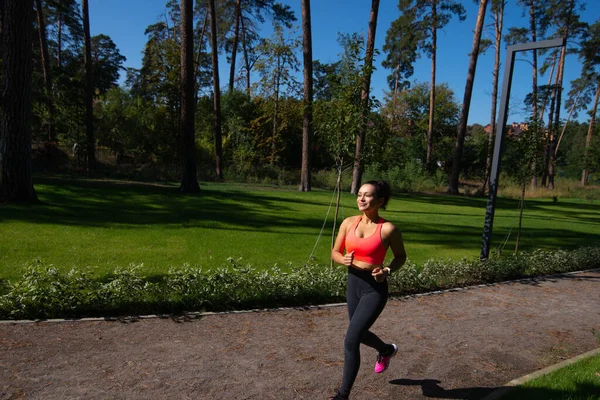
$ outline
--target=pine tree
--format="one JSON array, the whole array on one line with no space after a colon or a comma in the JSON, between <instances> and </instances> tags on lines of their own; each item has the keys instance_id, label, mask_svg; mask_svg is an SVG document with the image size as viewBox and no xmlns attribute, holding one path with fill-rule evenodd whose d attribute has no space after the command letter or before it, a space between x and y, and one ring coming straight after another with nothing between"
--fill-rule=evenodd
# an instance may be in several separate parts
<instances>
[{"instance_id":1,"label":"pine tree","mask_svg":"<svg viewBox=\"0 0 600 400\"><path fill-rule=\"evenodd\" d=\"M33 64L32 60L33 6L33 0L3 0L0 4L1 27L0 42L0 55L2 62L2 73L0 84L0 203L9 202L38 202L32 179L32 157L31 148L32 138L31 127L32 105L32 79Z\"/></svg>"},{"instance_id":2,"label":"pine tree","mask_svg":"<svg viewBox=\"0 0 600 400\"><path fill-rule=\"evenodd\" d=\"M181 61L181 142L183 147L181 156L183 176L179 191L183 193L198 193L200 189L197 179L196 152L195 143L195 99L194 92L195 84L193 80L194 75L193 54L193 13L192 0L181 0L180 4L181 20L180 29L181 43L180 47Z\"/></svg>"},{"instance_id":3,"label":"pine tree","mask_svg":"<svg viewBox=\"0 0 600 400\"><path fill-rule=\"evenodd\" d=\"M448 189L448 194L459 194L458 188L462 154L467 127L468 118L475 75L477 62L480 50L481 37L487 6L487 0L480 0L479 9L477 17L475 30L469 64L461 115L458 130L454 156Z\"/></svg>"},{"instance_id":4,"label":"pine tree","mask_svg":"<svg viewBox=\"0 0 600 400\"><path fill-rule=\"evenodd\" d=\"M373 66L374 48L378 14L380 0L372 0L367 41L365 61L363 68L363 84L361 94L361 110L360 131L356 138L356 146L351 187L350 193L357 194L361 184L363 165L361 158L366 135L367 125L367 118L370 111L369 99L371 78Z\"/></svg>"},{"instance_id":5,"label":"pine tree","mask_svg":"<svg viewBox=\"0 0 600 400\"><path fill-rule=\"evenodd\" d=\"M433 163L433 148L435 119L435 96L437 60L436 56L438 43L437 38L438 31L446 26L455 14L462 22L465 18L465 10L460 2L453 0L400 0L398 7L401 13L400 17L391 24L395 34L386 36L386 49L397 47L396 43L405 41L406 47L402 56L397 64L389 59L387 65L400 66L402 70L410 72L406 65L416 59L418 53L423 53L431 57L431 68L429 114L429 120L427 132L426 167L431 171Z\"/></svg>"},{"instance_id":6,"label":"pine tree","mask_svg":"<svg viewBox=\"0 0 600 400\"><path fill-rule=\"evenodd\" d=\"M303 42L304 81L303 122L302 155L301 180L299 190L305 192L311 190L311 151L313 104L313 71L312 48L311 14L310 11L310 0L302 0L302 20Z\"/></svg>"}]
</instances>

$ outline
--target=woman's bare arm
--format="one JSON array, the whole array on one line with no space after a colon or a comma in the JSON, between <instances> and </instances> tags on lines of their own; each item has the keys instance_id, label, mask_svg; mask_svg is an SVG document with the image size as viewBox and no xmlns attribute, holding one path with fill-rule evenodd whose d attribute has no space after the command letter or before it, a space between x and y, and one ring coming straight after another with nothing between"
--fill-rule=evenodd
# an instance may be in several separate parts
<instances>
[{"instance_id":1,"label":"woman's bare arm","mask_svg":"<svg viewBox=\"0 0 600 400\"><path fill-rule=\"evenodd\" d=\"M394 255L394 258L388 266L392 272L393 271L399 269L406 262L407 256L404 245L403 240L402 233L392 224L392 228L389 234L389 247L392 251Z\"/></svg>"},{"instance_id":2,"label":"woman's bare arm","mask_svg":"<svg viewBox=\"0 0 600 400\"><path fill-rule=\"evenodd\" d=\"M343 254L343 252L345 245L345 240L349 225L353 222L356 217L349 217L344 220L340 226L331 254L333 261L338 264L349 266L353 263L353 254L354 252Z\"/></svg>"},{"instance_id":3,"label":"woman's bare arm","mask_svg":"<svg viewBox=\"0 0 600 400\"><path fill-rule=\"evenodd\" d=\"M376 281L380 282L384 281L386 277L392 273L392 271L399 269L405 262L407 257L403 242L402 234L392 223L385 223L382 229L382 236L386 239L384 239L389 245L394 255L393 259L389 265L385 267L378 267L372 270L372 275Z\"/></svg>"}]
</instances>

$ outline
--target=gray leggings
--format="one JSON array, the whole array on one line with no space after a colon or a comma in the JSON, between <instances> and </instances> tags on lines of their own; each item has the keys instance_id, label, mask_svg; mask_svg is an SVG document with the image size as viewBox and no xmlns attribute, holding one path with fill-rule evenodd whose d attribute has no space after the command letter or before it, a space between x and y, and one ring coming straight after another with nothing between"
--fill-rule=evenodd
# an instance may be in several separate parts
<instances>
[{"instance_id":1,"label":"gray leggings","mask_svg":"<svg viewBox=\"0 0 600 400\"><path fill-rule=\"evenodd\" d=\"M388 297L388 285L387 280L380 283L376 282L369 271L363 271L348 267L347 300L348 311L350 320L344 343L344 363L342 384L339 390L341 395L348 396L358 373L360 365L360 343L364 344L375 349L380 353L386 354L389 350L389 346L369 330L385 307Z\"/></svg>"}]
</instances>

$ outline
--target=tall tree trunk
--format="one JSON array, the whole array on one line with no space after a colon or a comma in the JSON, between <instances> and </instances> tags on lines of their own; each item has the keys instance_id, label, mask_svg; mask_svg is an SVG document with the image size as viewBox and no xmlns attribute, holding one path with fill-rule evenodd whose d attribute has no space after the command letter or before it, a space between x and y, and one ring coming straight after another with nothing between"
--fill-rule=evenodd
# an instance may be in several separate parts
<instances>
[{"instance_id":1,"label":"tall tree trunk","mask_svg":"<svg viewBox=\"0 0 600 400\"><path fill-rule=\"evenodd\" d=\"M558 153L559 147L565 132L571 117L577 105L578 100L582 92L583 91L579 91L576 96L572 106L570 110L564 125L563 126L561 130L561 133L558 139L556 146L554 150L555 156Z\"/></svg>"},{"instance_id":2,"label":"tall tree trunk","mask_svg":"<svg viewBox=\"0 0 600 400\"><path fill-rule=\"evenodd\" d=\"M180 44L181 84L181 94L180 119L182 151L182 171L183 175L181 184L178 190L182 193L198 193L200 189L197 178L196 148L195 145L195 95L193 45L194 41L193 36L193 0L180 0L180 11L181 15L180 32L181 40Z\"/></svg>"},{"instance_id":3,"label":"tall tree trunk","mask_svg":"<svg viewBox=\"0 0 600 400\"><path fill-rule=\"evenodd\" d=\"M537 97L538 81L537 77L538 73L537 51L538 50L534 49L532 55L533 59L532 66L532 94L533 102L532 111L533 117L537 119L538 111ZM530 29L532 38L532 42L537 42L537 26L535 16L535 7L534 0L530 0L529 7L529 15Z\"/></svg>"},{"instance_id":4,"label":"tall tree trunk","mask_svg":"<svg viewBox=\"0 0 600 400\"><path fill-rule=\"evenodd\" d=\"M448 194L459 194L459 185L460 167L465 136L467 129L467 125L474 81L479 52L480 42L484 23L488 0L480 0L479 9L478 13L470 58L462 108L461 116L458 129L453 162L448 189Z\"/></svg>"},{"instance_id":5,"label":"tall tree trunk","mask_svg":"<svg viewBox=\"0 0 600 400\"><path fill-rule=\"evenodd\" d=\"M38 202L37 196L33 186L32 177L32 155L31 151L32 137L31 127L32 111L32 82L33 64L32 60L33 24L33 0L1 0L0 5L0 13L2 17L0 44L0 55L2 62L2 73L0 83L0 203L11 202Z\"/></svg>"},{"instance_id":6,"label":"tall tree trunk","mask_svg":"<svg viewBox=\"0 0 600 400\"><path fill-rule=\"evenodd\" d=\"M313 88L313 71L312 48L311 16L310 9L310 0L302 0L302 19L303 41L304 82L303 132L302 147L302 159L301 180L299 190L304 192L311 191L311 164L312 118Z\"/></svg>"},{"instance_id":7,"label":"tall tree trunk","mask_svg":"<svg viewBox=\"0 0 600 400\"><path fill-rule=\"evenodd\" d=\"M371 78L374 53L374 47L379 6L380 0L372 0L367 41L365 62L363 74L363 85L361 93L361 112L360 131L356 138L356 146L353 171L351 187L351 193L357 194L361 183L363 168L363 164L361 158L365 139L366 135L368 114L370 109L369 104L369 99Z\"/></svg>"},{"instance_id":8,"label":"tall tree trunk","mask_svg":"<svg viewBox=\"0 0 600 400\"><path fill-rule=\"evenodd\" d=\"M519 218L518 230L517 231L515 248L514 255L517 255L518 253L520 239L520 235L522 228L522 221L523 213L525 202L525 196L526 184L522 184L521 190L521 194L519 206L520 209Z\"/></svg>"},{"instance_id":9,"label":"tall tree trunk","mask_svg":"<svg viewBox=\"0 0 600 400\"><path fill-rule=\"evenodd\" d=\"M86 129L86 136L87 140L86 147L87 167L88 171L94 169L96 164L95 155L95 140L94 133L93 110L93 96L94 88L92 72L91 43L88 0L82 0L82 9L84 32L84 59L86 75L85 84Z\"/></svg>"},{"instance_id":10,"label":"tall tree trunk","mask_svg":"<svg viewBox=\"0 0 600 400\"><path fill-rule=\"evenodd\" d=\"M490 122L490 131L488 134L488 140L485 175L484 184L482 190L484 193L491 173L491 167L496 129L497 131L496 122L497 102L498 94L500 62L502 34L503 28L503 20L505 4L504 0L501 3L495 14L494 22L495 32L495 60L493 72L492 100Z\"/></svg>"},{"instance_id":11,"label":"tall tree trunk","mask_svg":"<svg viewBox=\"0 0 600 400\"><path fill-rule=\"evenodd\" d=\"M400 65L399 64L396 68L395 75L394 84L394 88L393 92L394 96L394 100L395 100L398 94L399 82L400 69Z\"/></svg>"},{"instance_id":12,"label":"tall tree trunk","mask_svg":"<svg viewBox=\"0 0 600 400\"><path fill-rule=\"evenodd\" d=\"M563 47L563 49L559 63L559 67L557 73L557 80L556 93L555 108L554 121L552 125L553 130L549 130L550 134L549 148L548 172L548 190L554 190L554 185L555 163L556 159L554 150L556 145L558 130L560 122L560 114L561 102L562 86L564 70L564 61L566 54L566 47Z\"/></svg>"},{"instance_id":13,"label":"tall tree trunk","mask_svg":"<svg viewBox=\"0 0 600 400\"><path fill-rule=\"evenodd\" d=\"M57 64L59 69L61 69L62 65L62 24L63 26L62 19L62 12L58 11L57 26Z\"/></svg>"},{"instance_id":14,"label":"tall tree trunk","mask_svg":"<svg viewBox=\"0 0 600 400\"><path fill-rule=\"evenodd\" d=\"M437 0L432 0L432 7L431 17L432 23L432 48L431 71L430 89L429 112L429 119L427 135L426 165L427 171L432 171L433 159L433 137L435 110L435 98L436 64L437 42Z\"/></svg>"},{"instance_id":15,"label":"tall tree trunk","mask_svg":"<svg viewBox=\"0 0 600 400\"><path fill-rule=\"evenodd\" d=\"M247 48L246 37L246 32L244 26L244 20L243 16L240 16L240 21L242 29L242 34L243 38L242 43L242 47L244 55L244 61L246 72L246 92L249 97L251 93L251 81L250 77L251 69L249 58L249 53Z\"/></svg>"},{"instance_id":16,"label":"tall tree trunk","mask_svg":"<svg viewBox=\"0 0 600 400\"><path fill-rule=\"evenodd\" d=\"M392 106L392 128L393 132L397 132L398 127L397 114L397 101L399 85L400 65L398 65L396 69L395 79L394 82L394 86Z\"/></svg>"},{"instance_id":17,"label":"tall tree trunk","mask_svg":"<svg viewBox=\"0 0 600 400\"><path fill-rule=\"evenodd\" d=\"M553 77L554 77L554 71L556 67L557 59L557 55L556 51L553 51L553 58L551 70L548 79L548 81L547 86L551 85ZM540 123L544 122L543 121L545 110L547 97L545 97L542 103L542 106L538 113L540 113L539 118Z\"/></svg>"},{"instance_id":18,"label":"tall tree trunk","mask_svg":"<svg viewBox=\"0 0 600 400\"><path fill-rule=\"evenodd\" d=\"M274 76L274 87L275 91L274 95L273 116L272 132L270 164L274 165L276 161L277 147L276 145L278 133L278 124L279 102L280 75L280 69L281 67L280 60L278 57L277 62L276 70Z\"/></svg>"},{"instance_id":19,"label":"tall tree trunk","mask_svg":"<svg viewBox=\"0 0 600 400\"><path fill-rule=\"evenodd\" d=\"M600 94L600 81L599 81L595 96L594 104L591 112L591 116L587 134L586 141L585 154L587 155L588 150L591 145L593 130L594 130L595 122ZM586 185L588 180L589 172L587 168L583 168L582 174L581 185L584 186Z\"/></svg>"},{"instance_id":20,"label":"tall tree trunk","mask_svg":"<svg viewBox=\"0 0 600 400\"><path fill-rule=\"evenodd\" d=\"M229 82L229 92L233 92L235 78L236 62L236 57L238 48L239 38L240 21L241 15L241 0L237 0L235 8L235 23L233 43L232 47L231 60Z\"/></svg>"},{"instance_id":21,"label":"tall tree trunk","mask_svg":"<svg viewBox=\"0 0 600 400\"><path fill-rule=\"evenodd\" d=\"M538 114L538 65L537 50L533 48L532 77L532 96L533 100L532 111L532 116L537 122ZM535 7L534 0L530 0L529 7L530 27L532 38L532 43L537 41L537 27L535 15ZM532 166L531 188L534 189L537 187L537 175L535 174L536 164L534 159Z\"/></svg>"},{"instance_id":22,"label":"tall tree trunk","mask_svg":"<svg viewBox=\"0 0 600 400\"><path fill-rule=\"evenodd\" d=\"M335 236L340 205L341 193L341 189L343 169L342 163L341 161L338 167L338 174L336 184L337 196L336 201L336 205L333 224L331 242L331 247L333 250L335 240ZM332 258L330 262L330 267L333 268L334 266L334 262Z\"/></svg>"},{"instance_id":23,"label":"tall tree trunk","mask_svg":"<svg viewBox=\"0 0 600 400\"><path fill-rule=\"evenodd\" d=\"M547 188L548 174L551 157L550 154L553 148L552 143L554 131L554 111L556 104L556 97L559 78L558 72L555 78L554 88L551 93L551 97L550 102L547 134L547 142L545 148L544 162L544 166L542 180L542 186ZM561 56L562 58L562 53L565 49L564 46L561 50Z\"/></svg>"},{"instance_id":24,"label":"tall tree trunk","mask_svg":"<svg viewBox=\"0 0 600 400\"><path fill-rule=\"evenodd\" d=\"M45 100L48 111L48 142L55 142L56 140L54 120L55 118L55 111L52 90L52 80L46 32L46 28L41 1L42 0L36 0L36 10L41 53L41 57L45 90Z\"/></svg>"},{"instance_id":25,"label":"tall tree trunk","mask_svg":"<svg viewBox=\"0 0 600 400\"><path fill-rule=\"evenodd\" d=\"M561 102L562 90L564 71L564 67L566 55L566 42L569 38L571 19L575 3L575 0L569 0L569 7L566 22L564 29L563 37L565 40L565 45L561 54L561 58L559 64L558 74L559 78L557 90L557 102L555 116L554 128L557 134L560 121ZM548 189L553 190L554 188L554 181L556 157L554 150L554 146L556 141L556 136L554 136L554 142L551 141L550 160L548 171Z\"/></svg>"},{"instance_id":26,"label":"tall tree trunk","mask_svg":"<svg viewBox=\"0 0 600 400\"><path fill-rule=\"evenodd\" d=\"M209 0L210 25L211 33L211 45L213 76L214 105L215 121L214 129L215 147L215 170L217 179L223 179L222 162L222 141L221 118L220 84L219 79L218 58L217 35L215 0Z\"/></svg>"},{"instance_id":27,"label":"tall tree trunk","mask_svg":"<svg viewBox=\"0 0 600 400\"><path fill-rule=\"evenodd\" d=\"M196 55L195 67L194 74L194 83L199 86L198 81L198 77L200 73L200 67L202 52L203 43L203 39L205 34L207 22L209 15L208 10L204 15L202 27L198 36L198 47ZM199 95L199 87L195 87L195 102L197 103L199 98L198 93Z\"/></svg>"}]
</instances>

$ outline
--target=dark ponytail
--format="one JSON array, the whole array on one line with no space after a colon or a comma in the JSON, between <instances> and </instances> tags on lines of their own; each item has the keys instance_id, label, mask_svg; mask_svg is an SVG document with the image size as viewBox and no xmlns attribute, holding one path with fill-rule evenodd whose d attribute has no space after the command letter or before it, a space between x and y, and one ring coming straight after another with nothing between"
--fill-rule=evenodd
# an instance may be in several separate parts
<instances>
[{"instance_id":1,"label":"dark ponytail","mask_svg":"<svg viewBox=\"0 0 600 400\"><path fill-rule=\"evenodd\" d=\"M391 190L390 185L386 182L381 180L377 181L373 180L363 183L371 185L375 188L375 193L378 198L383 198L384 200L380 208L384 211L391 196Z\"/></svg>"}]
</instances>

